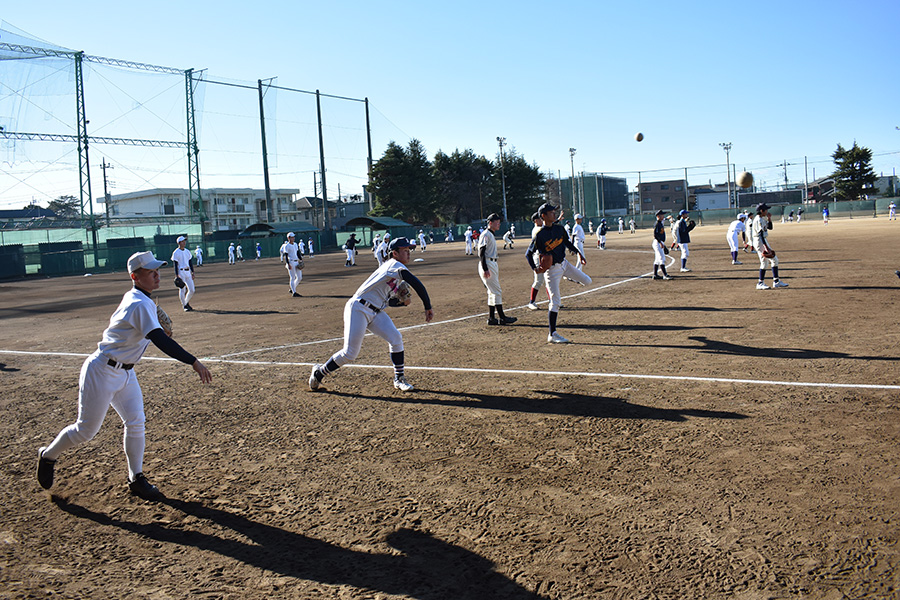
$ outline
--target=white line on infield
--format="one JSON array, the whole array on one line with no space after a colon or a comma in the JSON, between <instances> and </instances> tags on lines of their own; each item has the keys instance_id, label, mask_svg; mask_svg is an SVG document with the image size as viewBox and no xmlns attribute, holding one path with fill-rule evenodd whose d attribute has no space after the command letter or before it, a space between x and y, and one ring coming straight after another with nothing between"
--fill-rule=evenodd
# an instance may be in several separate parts
<instances>
[{"instance_id":1,"label":"white line on infield","mask_svg":"<svg viewBox=\"0 0 900 600\"><path fill-rule=\"evenodd\" d=\"M565 371L545 371L541 374L572 377L577 376L582 377L682 381L713 383L723 383L796 387L887 390L900 390L900 385L840 383L763 380L754 380L731 378L617 373ZM464 373L488 373L504 375L534 375L534 370L502 369L414 366L406 365L406 370ZM315 363L301 362L230 360L218 358L202 358L204 362L254 366L278 366L311 367ZM36 356L56 356L86 358L88 354L53 352L43 352L0 350L0 354ZM392 365L367 365L350 363L341 368L381 369L392 370ZM141 360L175 362L175 359L162 357L145 357Z\"/></svg>"}]
</instances>

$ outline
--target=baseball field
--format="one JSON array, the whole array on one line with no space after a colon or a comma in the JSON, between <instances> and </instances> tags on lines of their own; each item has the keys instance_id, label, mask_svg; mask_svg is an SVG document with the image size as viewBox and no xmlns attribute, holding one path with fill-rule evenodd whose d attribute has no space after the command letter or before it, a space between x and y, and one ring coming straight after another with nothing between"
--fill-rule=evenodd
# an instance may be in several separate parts
<instances>
[{"instance_id":1,"label":"baseball field","mask_svg":"<svg viewBox=\"0 0 900 600\"><path fill-rule=\"evenodd\" d=\"M586 254L593 284L584 288L565 281L558 329L572 344L547 345L546 292L539 312L525 309L532 277L524 258L525 238L499 257L505 310L519 322L506 327L487 327L485 290L462 243L435 244L408 265L430 290L436 316L425 326L421 302L388 311L404 335L410 394L393 389L387 343L368 335L358 360L331 375L318 393L308 390L309 368L341 347L343 304L377 265L369 250L361 249L358 267L346 268L342 252L307 259L299 298L290 297L287 273L277 258L198 267L192 313L182 313L169 266L156 297L173 318L176 339L212 369L211 385L152 346L136 369L148 413L145 472L167 497L159 504L128 495L121 422L112 410L95 440L61 456L50 492L35 481L36 452L76 417L78 374L130 282L127 273L0 282L0 598L209 598L460 599L687 598L782 599L896 598L900 593L900 449L897 244L900 224L884 217L776 224L770 238L789 288L757 291L757 256L740 252L741 265L732 265L722 225L695 228L687 274L670 265L671 281L652 281L651 231L609 235L605 252L589 237Z\"/></svg>"}]
</instances>

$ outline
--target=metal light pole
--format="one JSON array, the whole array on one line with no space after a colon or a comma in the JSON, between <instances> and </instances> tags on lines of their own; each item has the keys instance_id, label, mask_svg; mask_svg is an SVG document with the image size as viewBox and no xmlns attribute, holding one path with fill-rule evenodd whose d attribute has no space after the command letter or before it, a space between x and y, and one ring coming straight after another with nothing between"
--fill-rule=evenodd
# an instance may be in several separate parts
<instances>
[{"instance_id":1,"label":"metal light pole","mask_svg":"<svg viewBox=\"0 0 900 600\"><path fill-rule=\"evenodd\" d=\"M504 155L503 149L505 142L505 137L499 137L498 135L497 140L499 144L500 152L501 174L502 184L503 206L503 216L504 222L508 222L507 207L507 202L505 184L505 178Z\"/></svg>"},{"instance_id":2,"label":"metal light pole","mask_svg":"<svg viewBox=\"0 0 900 600\"><path fill-rule=\"evenodd\" d=\"M728 142L729 143L720 143L719 145L725 150L726 154L727 185L728 195L729 209L732 208L731 181L730 158L730 151L732 147L732 143Z\"/></svg>"},{"instance_id":3,"label":"metal light pole","mask_svg":"<svg viewBox=\"0 0 900 600\"><path fill-rule=\"evenodd\" d=\"M575 183L574 160L574 156L576 153L576 148L569 148L571 167L571 171L572 175L571 179L572 195L572 210L575 211L576 202L575 189Z\"/></svg>"}]
</instances>

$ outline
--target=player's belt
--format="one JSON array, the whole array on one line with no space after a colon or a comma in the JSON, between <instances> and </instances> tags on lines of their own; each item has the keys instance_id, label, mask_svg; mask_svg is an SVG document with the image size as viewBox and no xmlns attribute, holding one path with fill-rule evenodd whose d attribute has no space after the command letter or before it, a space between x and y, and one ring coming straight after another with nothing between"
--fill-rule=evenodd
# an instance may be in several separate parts
<instances>
[{"instance_id":1,"label":"player's belt","mask_svg":"<svg viewBox=\"0 0 900 600\"><path fill-rule=\"evenodd\" d=\"M191 269L187 268L180 268L180 270L184 270L187 271Z\"/></svg>"},{"instance_id":2,"label":"player's belt","mask_svg":"<svg viewBox=\"0 0 900 600\"><path fill-rule=\"evenodd\" d=\"M497 258L485 257L488 260L496 262L498 260Z\"/></svg>"},{"instance_id":3,"label":"player's belt","mask_svg":"<svg viewBox=\"0 0 900 600\"><path fill-rule=\"evenodd\" d=\"M361 298L357 300L361 304L374 311L376 314L381 312L381 309L377 307L373 304Z\"/></svg>"},{"instance_id":4,"label":"player's belt","mask_svg":"<svg viewBox=\"0 0 900 600\"><path fill-rule=\"evenodd\" d=\"M134 366L134 364L128 364L120 363L112 359L108 359L107 364L112 367L116 368L120 368L126 370L131 370Z\"/></svg>"}]
</instances>

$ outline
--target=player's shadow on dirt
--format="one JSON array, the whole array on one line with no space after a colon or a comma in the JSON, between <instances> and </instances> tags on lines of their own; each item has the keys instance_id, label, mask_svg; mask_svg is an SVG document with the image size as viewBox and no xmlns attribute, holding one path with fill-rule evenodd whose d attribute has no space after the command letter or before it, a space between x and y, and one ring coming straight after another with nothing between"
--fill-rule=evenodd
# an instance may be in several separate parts
<instances>
[{"instance_id":1,"label":"player's shadow on dirt","mask_svg":"<svg viewBox=\"0 0 900 600\"><path fill-rule=\"evenodd\" d=\"M60 509L78 518L91 520L102 526L115 527L161 543L189 546L202 551L210 551L260 569L289 577L314 581L329 585L345 585L423 600L498 598L512 600L539 600L545 598L525 589L496 571L491 561L468 550L441 540L427 533L411 529L400 529L387 535L384 541L403 555L351 550L197 502L166 498L159 501L197 520L189 523L179 520L171 525L158 522L140 523L125 520L70 503L54 495L53 500Z\"/></svg>"},{"instance_id":2,"label":"player's shadow on dirt","mask_svg":"<svg viewBox=\"0 0 900 600\"><path fill-rule=\"evenodd\" d=\"M7 367L5 363L0 363L0 372L16 372L21 370L19 368L11 367Z\"/></svg>"},{"instance_id":3,"label":"player's shadow on dirt","mask_svg":"<svg viewBox=\"0 0 900 600\"><path fill-rule=\"evenodd\" d=\"M848 353L797 348L760 348L711 339L701 336L689 336L688 339L703 344L700 348L693 346L668 346L664 347L691 349L706 353L725 354L766 358L787 359L819 359L823 358L889 361L898 361L900 357L892 356L855 356Z\"/></svg>"},{"instance_id":4,"label":"player's shadow on dirt","mask_svg":"<svg viewBox=\"0 0 900 600\"><path fill-rule=\"evenodd\" d=\"M232 310L210 309L194 309L194 312L221 315L235 315L254 316L276 314L295 314L292 312L288 312L272 310Z\"/></svg>"},{"instance_id":5,"label":"player's shadow on dirt","mask_svg":"<svg viewBox=\"0 0 900 600\"><path fill-rule=\"evenodd\" d=\"M551 397L527 398L441 390L429 390L417 388L415 394L392 397L330 392L334 395L409 404L429 404L441 406L455 406L488 410L610 419L627 419L658 420L678 422L686 421L688 416L723 419L743 419L748 417L740 413L694 409L664 409L626 402L618 398L540 390L534 390L534 394Z\"/></svg>"}]
</instances>

